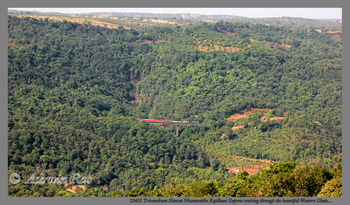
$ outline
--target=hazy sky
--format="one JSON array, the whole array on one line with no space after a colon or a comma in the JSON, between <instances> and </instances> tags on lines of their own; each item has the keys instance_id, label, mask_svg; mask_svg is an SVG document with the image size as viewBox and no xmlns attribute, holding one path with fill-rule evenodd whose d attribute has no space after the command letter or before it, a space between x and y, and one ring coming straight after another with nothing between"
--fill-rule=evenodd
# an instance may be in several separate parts
<instances>
[{"instance_id":1,"label":"hazy sky","mask_svg":"<svg viewBox=\"0 0 350 205\"><path fill-rule=\"evenodd\" d=\"M50 12L73 13L80 13L103 12L127 12L150 13L179 13L202 14L211 15L220 14L224 14L236 16L241 16L257 18L268 17L298 17L316 19L342 19L342 8L9 8L10 11L11 9L18 10L22 10Z\"/></svg>"}]
</instances>

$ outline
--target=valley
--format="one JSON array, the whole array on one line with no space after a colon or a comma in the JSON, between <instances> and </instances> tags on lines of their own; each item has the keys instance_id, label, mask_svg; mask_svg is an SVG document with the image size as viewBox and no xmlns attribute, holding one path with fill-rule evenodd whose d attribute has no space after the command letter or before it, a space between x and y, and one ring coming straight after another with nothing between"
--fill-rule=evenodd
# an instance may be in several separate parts
<instances>
[{"instance_id":1,"label":"valley","mask_svg":"<svg viewBox=\"0 0 350 205\"><path fill-rule=\"evenodd\" d=\"M341 195L342 109L342 32L326 21L295 19L270 19L231 21L193 15L173 16L169 19L144 15L104 14L66 16L62 15L11 13L8 17L8 154L9 174L15 172L26 178L34 172L70 176L74 173L80 173L93 179L91 184L77 186L8 184L8 195L15 197L37 196L84 197L129 197L142 196L165 197L200 197L204 196L257 197L283 196L298 197ZM202 126L163 126L146 122L139 119L197 122ZM306 22L310 25L288 24L291 22ZM332 194L327 188L330 183L334 187ZM289 188L284 188L283 182L291 184Z\"/></svg>"}]
</instances>

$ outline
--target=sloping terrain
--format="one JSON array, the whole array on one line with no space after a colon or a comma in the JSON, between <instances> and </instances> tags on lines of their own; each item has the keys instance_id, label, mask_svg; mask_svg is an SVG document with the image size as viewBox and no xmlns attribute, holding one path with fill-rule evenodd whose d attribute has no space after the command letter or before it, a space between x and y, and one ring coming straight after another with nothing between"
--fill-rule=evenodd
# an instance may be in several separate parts
<instances>
[{"instance_id":1,"label":"sloping terrain","mask_svg":"<svg viewBox=\"0 0 350 205\"><path fill-rule=\"evenodd\" d=\"M259 24L219 22L215 23L201 22L182 26L168 25L146 27L138 30L104 26L104 23L85 23L81 16L78 22L54 19L17 17L10 14L8 32L8 156L9 172L21 172L24 178L40 168L41 172L66 175L78 172L93 177L93 183L78 193L70 193L62 186L51 185L43 188L38 185L29 187L23 184L9 185L9 196L113 196L121 192L142 196L140 189L156 191L159 187L190 186L195 182L206 184L213 180L228 185L234 176L239 180L245 180L244 171L233 175L226 168L244 168L252 175L272 161L296 161L310 166L321 165L330 169L336 163L332 158L342 152L342 91L341 38L333 38L336 34L311 30ZM201 121L202 126L180 127L180 137L175 136L176 126L161 127L137 121L141 118ZM216 46L241 48L233 52L212 51L204 52L197 49L204 41ZM317 194L329 178L317 185ZM292 46L268 46L269 43ZM287 164L288 170L295 167ZM132 189L137 186L140 192Z\"/></svg>"}]
</instances>

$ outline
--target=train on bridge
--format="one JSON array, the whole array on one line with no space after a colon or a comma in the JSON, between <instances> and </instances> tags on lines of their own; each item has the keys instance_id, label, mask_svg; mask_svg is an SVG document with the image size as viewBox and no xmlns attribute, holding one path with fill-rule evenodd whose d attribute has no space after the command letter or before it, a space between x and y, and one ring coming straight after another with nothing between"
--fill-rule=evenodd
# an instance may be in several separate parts
<instances>
[{"instance_id":1,"label":"train on bridge","mask_svg":"<svg viewBox=\"0 0 350 205\"><path fill-rule=\"evenodd\" d=\"M162 120L146 119L138 119L138 121L150 122L159 123L198 123L199 125L199 121L182 121L166 120Z\"/></svg>"}]
</instances>

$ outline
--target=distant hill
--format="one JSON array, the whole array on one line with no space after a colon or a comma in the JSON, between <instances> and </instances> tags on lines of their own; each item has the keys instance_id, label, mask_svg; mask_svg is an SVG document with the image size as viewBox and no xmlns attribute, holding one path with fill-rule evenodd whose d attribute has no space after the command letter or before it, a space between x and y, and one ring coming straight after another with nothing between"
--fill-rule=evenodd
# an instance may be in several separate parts
<instances>
[{"instance_id":1,"label":"distant hill","mask_svg":"<svg viewBox=\"0 0 350 205\"><path fill-rule=\"evenodd\" d=\"M243 22L256 23L278 25L303 26L319 27L321 26L329 28L342 28L342 19L312 19L302 18L288 17L266 18L250 18L241 16L229 15L214 15L192 14L183 14L179 13L175 14L168 13L164 14L146 13L122 12L99 12L76 14L68 14L56 12L49 12L27 11L9 10L9 14L39 14L56 15L77 16L94 17L101 18L122 17L143 18L140 20L149 19L164 19L183 20L192 22L199 21L221 21L236 22L234 21Z\"/></svg>"}]
</instances>

